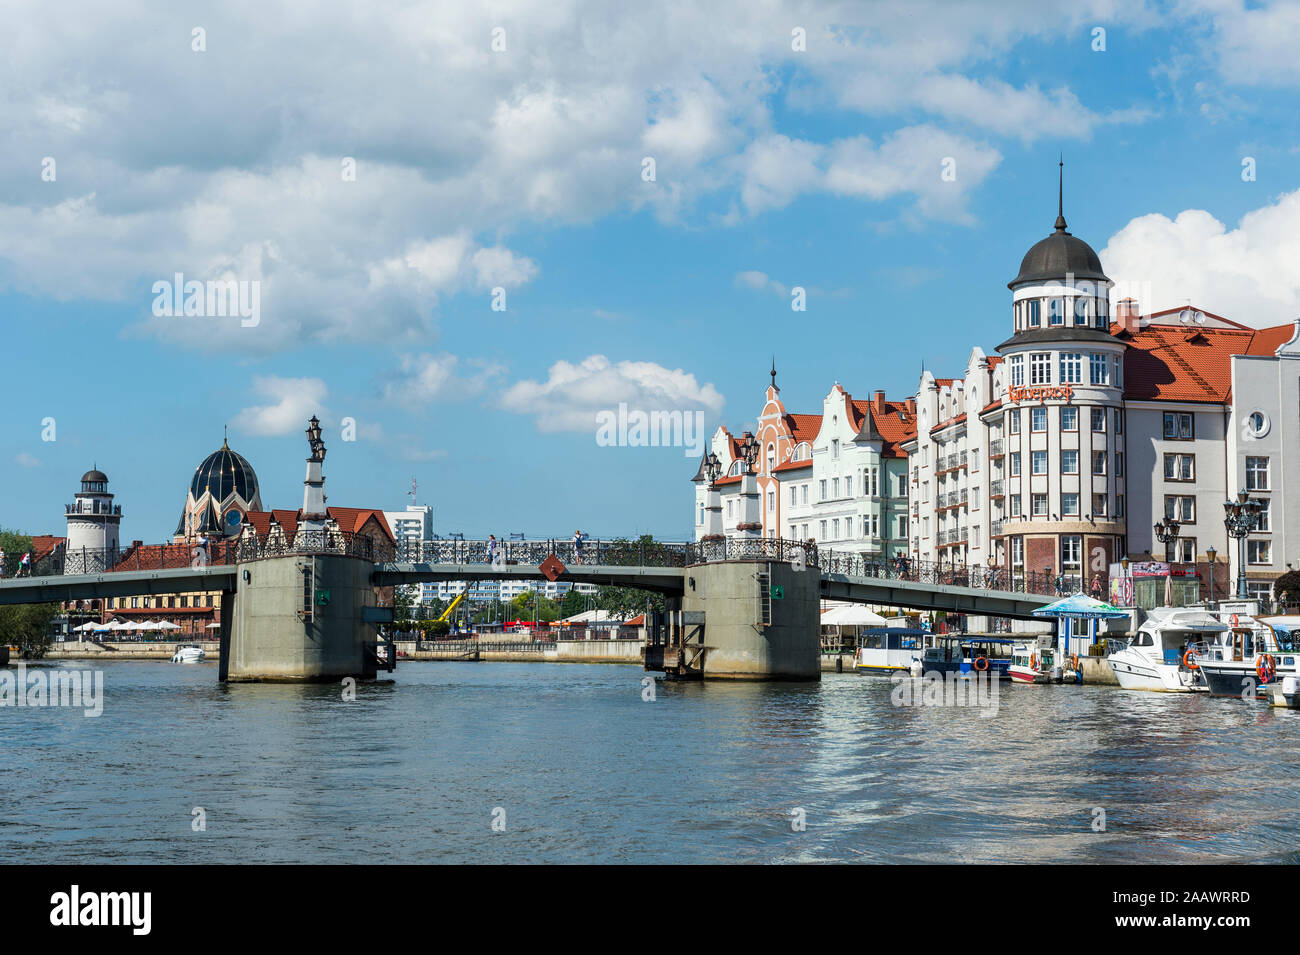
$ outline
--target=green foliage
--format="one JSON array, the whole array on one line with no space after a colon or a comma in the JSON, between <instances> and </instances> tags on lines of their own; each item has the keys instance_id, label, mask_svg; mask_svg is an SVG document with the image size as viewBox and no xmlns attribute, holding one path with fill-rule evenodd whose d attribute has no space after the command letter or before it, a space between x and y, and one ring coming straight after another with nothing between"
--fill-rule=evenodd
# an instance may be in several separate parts
<instances>
[{"instance_id":1,"label":"green foliage","mask_svg":"<svg viewBox=\"0 0 1300 955\"><path fill-rule=\"evenodd\" d=\"M20 655L27 660L43 658L53 642L50 633L51 622L60 610L57 604L0 605L0 643L16 647Z\"/></svg>"},{"instance_id":2,"label":"green foliage","mask_svg":"<svg viewBox=\"0 0 1300 955\"><path fill-rule=\"evenodd\" d=\"M581 613L586 609L587 597L575 589L570 589L565 595L560 605L561 614L562 618L569 618Z\"/></svg>"},{"instance_id":3,"label":"green foliage","mask_svg":"<svg viewBox=\"0 0 1300 955\"><path fill-rule=\"evenodd\" d=\"M595 595L597 607L613 617L621 619L628 619L646 611L648 604L651 611L663 612L666 608L666 599L664 595L656 592L624 587L600 587Z\"/></svg>"},{"instance_id":4,"label":"green foliage","mask_svg":"<svg viewBox=\"0 0 1300 955\"><path fill-rule=\"evenodd\" d=\"M507 615L509 619L516 619L530 621L534 619L534 610L536 607L536 619L540 622L553 622L561 617L561 605L556 601L539 594L535 591L525 591L510 601Z\"/></svg>"},{"instance_id":5,"label":"green foliage","mask_svg":"<svg viewBox=\"0 0 1300 955\"><path fill-rule=\"evenodd\" d=\"M10 529L0 528L0 548L5 554L4 566L0 570L0 576L11 577L17 572L18 564L23 554L32 548L33 537Z\"/></svg>"}]
</instances>

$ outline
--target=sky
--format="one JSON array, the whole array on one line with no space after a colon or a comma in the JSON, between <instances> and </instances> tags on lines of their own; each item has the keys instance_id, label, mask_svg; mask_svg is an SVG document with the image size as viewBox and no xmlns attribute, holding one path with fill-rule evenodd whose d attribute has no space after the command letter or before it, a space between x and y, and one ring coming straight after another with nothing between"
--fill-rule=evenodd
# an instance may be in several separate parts
<instances>
[{"instance_id":1,"label":"sky","mask_svg":"<svg viewBox=\"0 0 1300 955\"><path fill-rule=\"evenodd\" d=\"M1300 75L1300 4L1228 1L1024 3L539 2L115 3L18 2L9 3L0 59L0 315L5 392L0 407L0 527L60 535L81 473L98 465L123 508L122 540L170 538L195 469L224 437L255 466L267 508L301 505L308 417L319 414L326 432L326 490L332 504L400 510L414 498L435 508L435 533L690 537L700 434L682 433L674 446L645 447L636 428L607 427L619 414L677 413L703 430L752 428L774 358L788 410L816 412L835 381L857 396L915 394L920 368L955 377L976 344L989 352L1011 332L1009 282L1027 248L1052 230L1063 156L1065 217L1144 312L1188 304L1258 328L1300 316L1300 134L1294 113ZM243 312L200 294L192 314L167 314L177 277L242 293Z\"/></svg>"}]
</instances>

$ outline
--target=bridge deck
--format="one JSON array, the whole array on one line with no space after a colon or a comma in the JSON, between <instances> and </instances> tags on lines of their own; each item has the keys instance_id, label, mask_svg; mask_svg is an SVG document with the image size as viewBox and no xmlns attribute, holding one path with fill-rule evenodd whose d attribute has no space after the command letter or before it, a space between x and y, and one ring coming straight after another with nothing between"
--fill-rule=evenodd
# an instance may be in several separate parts
<instances>
[{"instance_id":1,"label":"bridge deck","mask_svg":"<svg viewBox=\"0 0 1300 955\"><path fill-rule=\"evenodd\" d=\"M141 595L168 594L214 590L233 590L236 582L236 566L231 565L147 570L127 570L88 574L73 574L0 580L0 605L9 604L42 603Z\"/></svg>"},{"instance_id":2,"label":"bridge deck","mask_svg":"<svg viewBox=\"0 0 1300 955\"><path fill-rule=\"evenodd\" d=\"M377 586L446 581L499 581L519 579L548 579L537 564L439 563L392 563L376 564L373 580ZM563 582L639 588L670 594L681 594L684 588L684 570L679 567L652 567L587 564L572 564L567 567L559 580Z\"/></svg>"}]
</instances>

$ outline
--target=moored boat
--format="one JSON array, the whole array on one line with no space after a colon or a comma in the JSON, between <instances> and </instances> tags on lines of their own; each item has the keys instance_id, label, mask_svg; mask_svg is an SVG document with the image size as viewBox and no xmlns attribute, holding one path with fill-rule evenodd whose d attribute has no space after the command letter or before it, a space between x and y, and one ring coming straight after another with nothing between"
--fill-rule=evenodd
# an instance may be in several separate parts
<instances>
[{"instance_id":1,"label":"moored boat","mask_svg":"<svg viewBox=\"0 0 1300 955\"><path fill-rule=\"evenodd\" d=\"M171 659L171 662L187 664L192 663L199 663L204 661L206 655L204 650L200 647L195 645L179 646Z\"/></svg>"},{"instance_id":2,"label":"moored boat","mask_svg":"<svg viewBox=\"0 0 1300 955\"><path fill-rule=\"evenodd\" d=\"M1229 628L1207 611L1163 607L1152 610L1137 632L1122 649L1110 654L1108 661L1121 687L1162 692L1190 692L1203 686L1199 660L1207 656L1208 647L1213 646Z\"/></svg>"},{"instance_id":3,"label":"moored boat","mask_svg":"<svg viewBox=\"0 0 1300 955\"><path fill-rule=\"evenodd\" d=\"M1034 644L1017 644L1013 647L1011 660L1008 670L1012 682L1034 684L1059 683L1063 681L1064 673L1056 658L1058 653L1054 647Z\"/></svg>"},{"instance_id":4,"label":"moored boat","mask_svg":"<svg viewBox=\"0 0 1300 955\"><path fill-rule=\"evenodd\" d=\"M873 627L862 631L859 637L859 645L854 656L854 670L860 673L878 675L907 674L917 668L927 647L934 645L935 635L926 630L910 628Z\"/></svg>"},{"instance_id":5,"label":"moored boat","mask_svg":"<svg viewBox=\"0 0 1300 955\"><path fill-rule=\"evenodd\" d=\"M1205 648L1204 656L1197 661L1211 695L1216 697L1250 699L1260 696L1271 697L1273 684L1284 684L1288 677L1296 677L1300 657L1291 626L1281 617L1271 622L1244 614L1232 614L1229 618L1229 625L1216 642Z\"/></svg>"}]
</instances>

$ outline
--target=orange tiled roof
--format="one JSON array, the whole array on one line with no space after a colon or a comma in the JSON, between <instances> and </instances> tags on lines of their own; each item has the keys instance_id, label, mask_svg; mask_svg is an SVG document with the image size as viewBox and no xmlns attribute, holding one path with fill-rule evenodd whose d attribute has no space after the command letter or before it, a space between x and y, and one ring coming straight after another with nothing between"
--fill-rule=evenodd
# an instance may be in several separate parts
<instances>
[{"instance_id":1,"label":"orange tiled roof","mask_svg":"<svg viewBox=\"0 0 1300 955\"><path fill-rule=\"evenodd\" d=\"M59 547L66 544L67 538L50 535L35 535L32 539L32 561L38 561L49 555Z\"/></svg>"},{"instance_id":2,"label":"orange tiled roof","mask_svg":"<svg viewBox=\"0 0 1300 955\"><path fill-rule=\"evenodd\" d=\"M811 458L798 461L787 461L777 465L772 469L774 473L779 472L799 469L812 466L812 461Z\"/></svg>"},{"instance_id":3,"label":"orange tiled roof","mask_svg":"<svg viewBox=\"0 0 1300 955\"><path fill-rule=\"evenodd\" d=\"M883 413L879 412L871 402L867 402L876 429L883 437L882 452L887 457L906 457L907 453L902 449L902 444L916 437L916 422L905 401L897 401L885 400Z\"/></svg>"},{"instance_id":4,"label":"orange tiled roof","mask_svg":"<svg viewBox=\"0 0 1300 955\"><path fill-rule=\"evenodd\" d=\"M939 423L932 427L931 433L937 432L954 425L964 422L967 418L967 414L964 412L944 421Z\"/></svg>"},{"instance_id":5,"label":"orange tiled roof","mask_svg":"<svg viewBox=\"0 0 1300 955\"><path fill-rule=\"evenodd\" d=\"M1125 355L1125 397L1130 399L1225 403L1231 399L1231 356L1236 355L1270 355L1293 335L1294 327L1290 324L1255 330L1242 327L1212 328L1151 324L1126 337L1129 345ZM1112 334L1120 330L1118 325L1113 325Z\"/></svg>"},{"instance_id":6,"label":"orange tiled roof","mask_svg":"<svg viewBox=\"0 0 1300 955\"><path fill-rule=\"evenodd\" d=\"M786 424L796 444L806 441L811 443L820 430L822 417L820 414L800 414L786 413L785 418Z\"/></svg>"}]
</instances>

